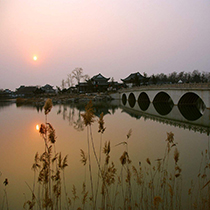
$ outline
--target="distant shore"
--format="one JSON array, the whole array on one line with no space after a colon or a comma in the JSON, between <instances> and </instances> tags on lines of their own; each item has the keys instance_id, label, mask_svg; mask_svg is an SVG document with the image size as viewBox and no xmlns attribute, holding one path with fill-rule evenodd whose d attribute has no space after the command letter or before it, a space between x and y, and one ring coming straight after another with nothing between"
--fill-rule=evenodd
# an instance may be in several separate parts
<instances>
[{"instance_id":1,"label":"distant shore","mask_svg":"<svg viewBox=\"0 0 210 210\"><path fill-rule=\"evenodd\" d=\"M102 94L96 93L93 93L89 94L72 94L64 95L66 94L60 95L44 95L27 98L8 99L3 100L6 101L11 101L15 102L18 106L25 105L43 106L47 98L51 98L53 103L53 104L57 104L76 103L87 102L91 100L94 101L109 101L113 99L109 94L101 93Z\"/></svg>"}]
</instances>

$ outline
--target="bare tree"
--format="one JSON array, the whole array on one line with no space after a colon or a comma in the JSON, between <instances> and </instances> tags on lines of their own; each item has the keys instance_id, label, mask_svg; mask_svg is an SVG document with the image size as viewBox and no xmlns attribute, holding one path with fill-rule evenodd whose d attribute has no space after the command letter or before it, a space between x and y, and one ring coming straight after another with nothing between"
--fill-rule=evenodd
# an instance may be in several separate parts
<instances>
[{"instance_id":1,"label":"bare tree","mask_svg":"<svg viewBox=\"0 0 210 210\"><path fill-rule=\"evenodd\" d=\"M72 74L68 74L67 77L66 83L68 87L72 87L74 84L73 78L74 79Z\"/></svg>"},{"instance_id":2,"label":"bare tree","mask_svg":"<svg viewBox=\"0 0 210 210\"><path fill-rule=\"evenodd\" d=\"M79 84L81 80L84 76L83 73L83 69L81 68L77 68L79 67L75 68L72 72L72 76L75 80L76 78L77 83Z\"/></svg>"},{"instance_id":3,"label":"bare tree","mask_svg":"<svg viewBox=\"0 0 210 210\"><path fill-rule=\"evenodd\" d=\"M62 91L65 87L65 82L63 78L61 85L61 86Z\"/></svg>"},{"instance_id":4,"label":"bare tree","mask_svg":"<svg viewBox=\"0 0 210 210\"><path fill-rule=\"evenodd\" d=\"M89 79L90 81L90 76L86 74L86 75L83 76L84 81L86 81L86 83Z\"/></svg>"}]
</instances>

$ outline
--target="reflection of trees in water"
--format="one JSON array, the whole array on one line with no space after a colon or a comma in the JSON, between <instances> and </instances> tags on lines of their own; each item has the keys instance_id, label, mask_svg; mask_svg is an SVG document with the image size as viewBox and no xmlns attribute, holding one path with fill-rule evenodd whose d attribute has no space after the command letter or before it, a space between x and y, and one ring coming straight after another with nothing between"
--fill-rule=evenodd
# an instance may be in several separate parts
<instances>
[{"instance_id":1,"label":"reflection of trees in water","mask_svg":"<svg viewBox=\"0 0 210 210\"><path fill-rule=\"evenodd\" d=\"M59 105L58 108L57 114L60 115L62 115L63 119L64 120L68 120L70 126L73 126L76 130L80 131L84 130L84 125L83 120L81 116L81 113L85 111L85 109L86 103L76 103L78 104ZM95 116L100 117L100 114L103 112L104 115L109 114L114 114L119 107L118 105L113 105L109 103L101 102L96 102L94 103L93 104L94 112Z\"/></svg>"},{"instance_id":2,"label":"reflection of trees in water","mask_svg":"<svg viewBox=\"0 0 210 210\"><path fill-rule=\"evenodd\" d=\"M116 111L119 107L115 108L117 107L111 107L110 111L111 109L111 114L114 115Z\"/></svg>"},{"instance_id":3,"label":"reflection of trees in water","mask_svg":"<svg viewBox=\"0 0 210 210\"><path fill-rule=\"evenodd\" d=\"M76 109L75 107L71 107L67 105L59 105L59 108L57 112L58 115L61 114L63 118L63 120L68 120L70 126L73 126L76 130L80 131L84 130L84 127L83 122L81 117L81 113L80 110Z\"/></svg>"},{"instance_id":4,"label":"reflection of trees in water","mask_svg":"<svg viewBox=\"0 0 210 210\"><path fill-rule=\"evenodd\" d=\"M84 130L84 125L83 120L82 120L80 111L79 110L79 115L77 120L78 121L74 122L74 127L77 131L81 131Z\"/></svg>"},{"instance_id":5,"label":"reflection of trees in water","mask_svg":"<svg viewBox=\"0 0 210 210\"><path fill-rule=\"evenodd\" d=\"M42 112L43 108L43 106L36 106L37 113L38 112Z\"/></svg>"},{"instance_id":6,"label":"reflection of trees in water","mask_svg":"<svg viewBox=\"0 0 210 210\"><path fill-rule=\"evenodd\" d=\"M16 103L16 107L19 108L21 108L28 109L26 108L31 109L37 109L35 110L39 113L40 111L41 113L43 109L43 105L37 105L31 104L27 104L17 105Z\"/></svg>"},{"instance_id":7,"label":"reflection of trees in water","mask_svg":"<svg viewBox=\"0 0 210 210\"><path fill-rule=\"evenodd\" d=\"M0 102L0 110L4 108L12 105L14 103L12 102Z\"/></svg>"}]
</instances>

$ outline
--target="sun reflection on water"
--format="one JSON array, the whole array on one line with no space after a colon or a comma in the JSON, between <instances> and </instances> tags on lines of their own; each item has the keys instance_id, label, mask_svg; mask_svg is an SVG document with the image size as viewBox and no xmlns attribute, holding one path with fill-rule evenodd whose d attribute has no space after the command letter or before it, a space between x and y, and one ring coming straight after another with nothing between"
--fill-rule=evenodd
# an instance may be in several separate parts
<instances>
[{"instance_id":1,"label":"sun reflection on water","mask_svg":"<svg viewBox=\"0 0 210 210\"><path fill-rule=\"evenodd\" d=\"M36 130L39 131L39 125L37 123L36 128Z\"/></svg>"}]
</instances>

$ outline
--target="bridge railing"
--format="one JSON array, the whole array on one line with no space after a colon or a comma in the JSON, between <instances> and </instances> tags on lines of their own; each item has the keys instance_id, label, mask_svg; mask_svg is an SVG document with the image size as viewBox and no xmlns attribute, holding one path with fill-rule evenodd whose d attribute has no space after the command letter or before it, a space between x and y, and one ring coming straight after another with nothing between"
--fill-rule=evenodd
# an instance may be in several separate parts
<instances>
[{"instance_id":1,"label":"bridge railing","mask_svg":"<svg viewBox=\"0 0 210 210\"><path fill-rule=\"evenodd\" d=\"M149 90L147 89L209 89L210 91L210 83L181 83L177 84L164 84L152 85L154 84L148 85L144 85L136 87L126 88L123 89L118 92L122 92L126 90L127 91L133 91L138 90L145 89Z\"/></svg>"}]
</instances>

